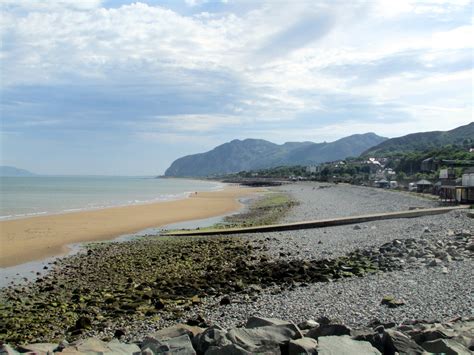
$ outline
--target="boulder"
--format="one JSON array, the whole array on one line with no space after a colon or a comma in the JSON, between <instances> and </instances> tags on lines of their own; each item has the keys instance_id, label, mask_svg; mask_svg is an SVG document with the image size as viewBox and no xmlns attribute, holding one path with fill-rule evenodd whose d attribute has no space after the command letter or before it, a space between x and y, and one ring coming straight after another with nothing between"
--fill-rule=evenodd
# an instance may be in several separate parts
<instances>
[{"instance_id":1,"label":"boulder","mask_svg":"<svg viewBox=\"0 0 474 355\"><path fill-rule=\"evenodd\" d=\"M251 316L247 321L245 325L245 328L249 329L251 328L255 328L264 326L283 325L290 325L293 323L288 321L282 320L275 318L271 318L257 317Z\"/></svg>"},{"instance_id":2,"label":"boulder","mask_svg":"<svg viewBox=\"0 0 474 355\"><path fill-rule=\"evenodd\" d=\"M438 354L442 353L448 355L464 355L473 354L470 350L463 345L451 339L436 339L438 340L429 341L422 344L423 349L429 352Z\"/></svg>"},{"instance_id":3,"label":"boulder","mask_svg":"<svg viewBox=\"0 0 474 355\"><path fill-rule=\"evenodd\" d=\"M58 348L58 344L48 343L38 343L34 344L30 344L23 346L19 347L20 352L30 352L42 354L51 354Z\"/></svg>"},{"instance_id":4,"label":"boulder","mask_svg":"<svg viewBox=\"0 0 474 355\"><path fill-rule=\"evenodd\" d=\"M345 325L339 324L321 324L319 327L311 329L307 334L306 336L317 340L319 337L330 336L336 336L348 335L352 334L350 328L346 327Z\"/></svg>"},{"instance_id":5,"label":"boulder","mask_svg":"<svg viewBox=\"0 0 474 355\"><path fill-rule=\"evenodd\" d=\"M198 353L206 353L207 350L211 348L221 348L231 344L230 340L228 340L226 336L227 332L219 326L212 326L196 336L192 340L194 347Z\"/></svg>"},{"instance_id":6,"label":"boulder","mask_svg":"<svg viewBox=\"0 0 474 355\"><path fill-rule=\"evenodd\" d=\"M140 352L140 348L135 344L129 344L121 342L117 339L113 339L113 340L106 344L109 349L109 354L125 355L132 354L138 352Z\"/></svg>"},{"instance_id":7,"label":"boulder","mask_svg":"<svg viewBox=\"0 0 474 355\"><path fill-rule=\"evenodd\" d=\"M411 337L416 343L421 344L428 341L431 341L439 339L445 339L450 338L450 336L440 329L428 329L412 335L411 336Z\"/></svg>"},{"instance_id":8,"label":"boulder","mask_svg":"<svg viewBox=\"0 0 474 355\"><path fill-rule=\"evenodd\" d=\"M293 324L285 324L281 325L264 326L257 328L232 328L227 334L227 338L233 343L244 349L253 353L260 352L266 352L279 351L281 345L287 344L291 339L297 339L302 337L301 333L297 327Z\"/></svg>"},{"instance_id":9,"label":"boulder","mask_svg":"<svg viewBox=\"0 0 474 355\"><path fill-rule=\"evenodd\" d=\"M357 341L352 339L346 335L341 336L323 336L318 339L318 355L351 355L355 354L362 355L381 355L381 353L376 349L368 342L364 341Z\"/></svg>"},{"instance_id":10,"label":"boulder","mask_svg":"<svg viewBox=\"0 0 474 355\"><path fill-rule=\"evenodd\" d=\"M225 346L221 348L217 347L212 347L204 354L207 355L251 355L252 353L248 351L235 344L231 344Z\"/></svg>"},{"instance_id":11,"label":"boulder","mask_svg":"<svg viewBox=\"0 0 474 355\"><path fill-rule=\"evenodd\" d=\"M14 350L12 347L7 344L0 344L0 354L4 355L19 355L20 353Z\"/></svg>"},{"instance_id":12,"label":"boulder","mask_svg":"<svg viewBox=\"0 0 474 355\"><path fill-rule=\"evenodd\" d=\"M313 320L307 320L298 324L298 328L301 330L307 330L319 327L319 323Z\"/></svg>"},{"instance_id":13,"label":"boulder","mask_svg":"<svg viewBox=\"0 0 474 355\"><path fill-rule=\"evenodd\" d=\"M362 329L352 330L351 333L353 340L370 342L372 346L379 350L379 351L383 353L384 349L382 338L383 337L384 327L379 325L376 330L366 329L368 328ZM377 330L381 328L382 329L381 333Z\"/></svg>"},{"instance_id":14,"label":"boulder","mask_svg":"<svg viewBox=\"0 0 474 355\"><path fill-rule=\"evenodd\" d=\"M142 341L141 348L142 353L145 352L150 352L153 354L157 354L164 353L168 351L170 351L170 347L168 345L161 342L155 338L151 337L147 337Z\"/></svg>"},{"instance_id":15,"label":"boulder","mask_svg":"<svg viewBox=\"0 0 474 355\"><path fill-rule=\"evenodd\" d=\"M149 337L154 338L161 341L168 339L179 337L183 335L188 335L191 339L195 336L203 332L205 330L197 326L192 326L184 324L178 324L171 327L165 328L153 333L149 334Z\"/></svg>"},{"instance_id":16,"label":"boulder","mask_svg":"<svg viewBox=\"0 0 474 355\"><path fill-rule=\"evenodd\" d=\"M311 338L306 337L294 340L290 340L288 350L289 355L313 354L317 354L317 348L318 342Z\"/></svg>"},{"instance_id":17,"label":"boulder","mask_svg":"<svg viewBox=\"0 0 474 355\"><path fill-rule=\"evenodd\" d=\"M166 343L169 347L169 352L176 355L196 355L196 353L194 349L191 341L188 335L184 334L184 335L166 340Z\"/></svg>"},{"instance_id":18,"label":"boulder","mask_svg":"<svg viewBox=\"0 0 474 355\"><path fill-rule=\"evenodd\" d=\"M410 354L414 355L423 353L423 349L414 341L404 334L396 330L388 329L383 333L382 337L383 347L384 349L383 354L394 354L397 352L401 354Z\"/></svg>"},{"instance_id":19,"label":"boulder","mask_svg":"<svg viewBox=\"0 0 474 355\"><path fill-rule=\"evenodd\" d=\"M61 353L67 354L90 353L102 353L106 354L110 350L106 343L98 339L92 338L85 339L79 340L68 345Z\"/></svg>"}]
</instances>

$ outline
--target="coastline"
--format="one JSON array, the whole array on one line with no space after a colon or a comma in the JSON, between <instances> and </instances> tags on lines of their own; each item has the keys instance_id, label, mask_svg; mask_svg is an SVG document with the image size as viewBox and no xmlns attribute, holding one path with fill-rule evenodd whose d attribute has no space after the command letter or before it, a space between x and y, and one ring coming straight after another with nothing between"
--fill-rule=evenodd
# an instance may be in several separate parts
<instances>
[{"instance_id":1,"label":"coastline","mask_svg":"<svg viewBox=\"0 0 474 355\"><path fill-rule=\"evenodd\" d=\"M227 214L238 210L243 206L237 199L258 193L260 190L235 186L227 186L222 190L207 192L200 192L185 199L168 201L161 201L156 203L115 207L53 215L37 216L28 218L0 221L0 244L1 248L0 261L0 267L8 267L67 253L69 244L113 239L121 235L134 233L148 228L157 227L190 220L202 219Z\"/></svg>"}]
</instances>

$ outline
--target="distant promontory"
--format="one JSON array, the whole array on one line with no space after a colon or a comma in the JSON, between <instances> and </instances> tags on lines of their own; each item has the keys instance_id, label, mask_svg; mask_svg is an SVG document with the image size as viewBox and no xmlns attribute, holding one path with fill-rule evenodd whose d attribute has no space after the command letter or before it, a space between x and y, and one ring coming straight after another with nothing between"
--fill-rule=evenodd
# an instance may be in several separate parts
<instances>
[{"instance_id":1,"label":"distant promontory","mask_svg":"<svg viewBox=\"0 0 474 355\"><path fill-rule=\"evenodd\" d=\"M306 165L315 164L342 159L352 156L359 156L362 152L387 140L387 138L378 136L374 133L352 135L333 142L316 143L312 142L288 142L280 145L261 139L255 139L235 140L218 146L212 150L204 153L189 155L175 160L165 172L165 176L174 176L178 177L193 176L197 177L228 174L242 171L290 165Z\"/></svg>"},{"instance_id":2,"label":"distant promontory","mask_svg":"<svg viewBox=\"0 0 474 355\"><path fill-rule=\"evenodd\" d=\"M0 176L3 177L24 177L35 176L38 175L34 173L24 169L20 169L15 167L9 166L0 166Z\"/></svg>"}]
</instances>

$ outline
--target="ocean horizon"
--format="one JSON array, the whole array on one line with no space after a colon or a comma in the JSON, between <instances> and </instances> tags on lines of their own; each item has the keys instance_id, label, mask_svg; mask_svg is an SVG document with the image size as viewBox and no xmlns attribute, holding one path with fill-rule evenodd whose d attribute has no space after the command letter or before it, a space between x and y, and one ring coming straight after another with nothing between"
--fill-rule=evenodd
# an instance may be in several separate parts
<instances>
[{"instance_id":1,"label":"ocean horizon","mask_svg":"<svg viewBox=\"0 0 474 355\"><path fill-rule=\"evenodd\" d=\"M220 182L175 178L167 178L139 176L73 176L56 176L6 177L0 177L0 220L16 219L44 215L65 213L106 208L110 207L125 206L181 199L188 197L192 193L198 191L213 191L221 189L224 185Z\"/></svg>"}]
</instances>

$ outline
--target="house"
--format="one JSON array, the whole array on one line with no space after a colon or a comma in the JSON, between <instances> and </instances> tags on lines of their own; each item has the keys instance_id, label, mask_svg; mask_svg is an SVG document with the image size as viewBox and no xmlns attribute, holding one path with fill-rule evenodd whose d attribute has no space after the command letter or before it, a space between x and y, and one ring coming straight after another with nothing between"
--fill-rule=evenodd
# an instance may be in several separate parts
<instances>
[{"instance_id":1,"label":"house","mask_svg":"<svg viewBox=\"0 0 474 355\"><path fill-rule=\"evenodd\" d=\"M416 182L416 191L419 193L429 193L432 191L433 185L430 181L422 179Z\"/></svg>"}]
</instances>

